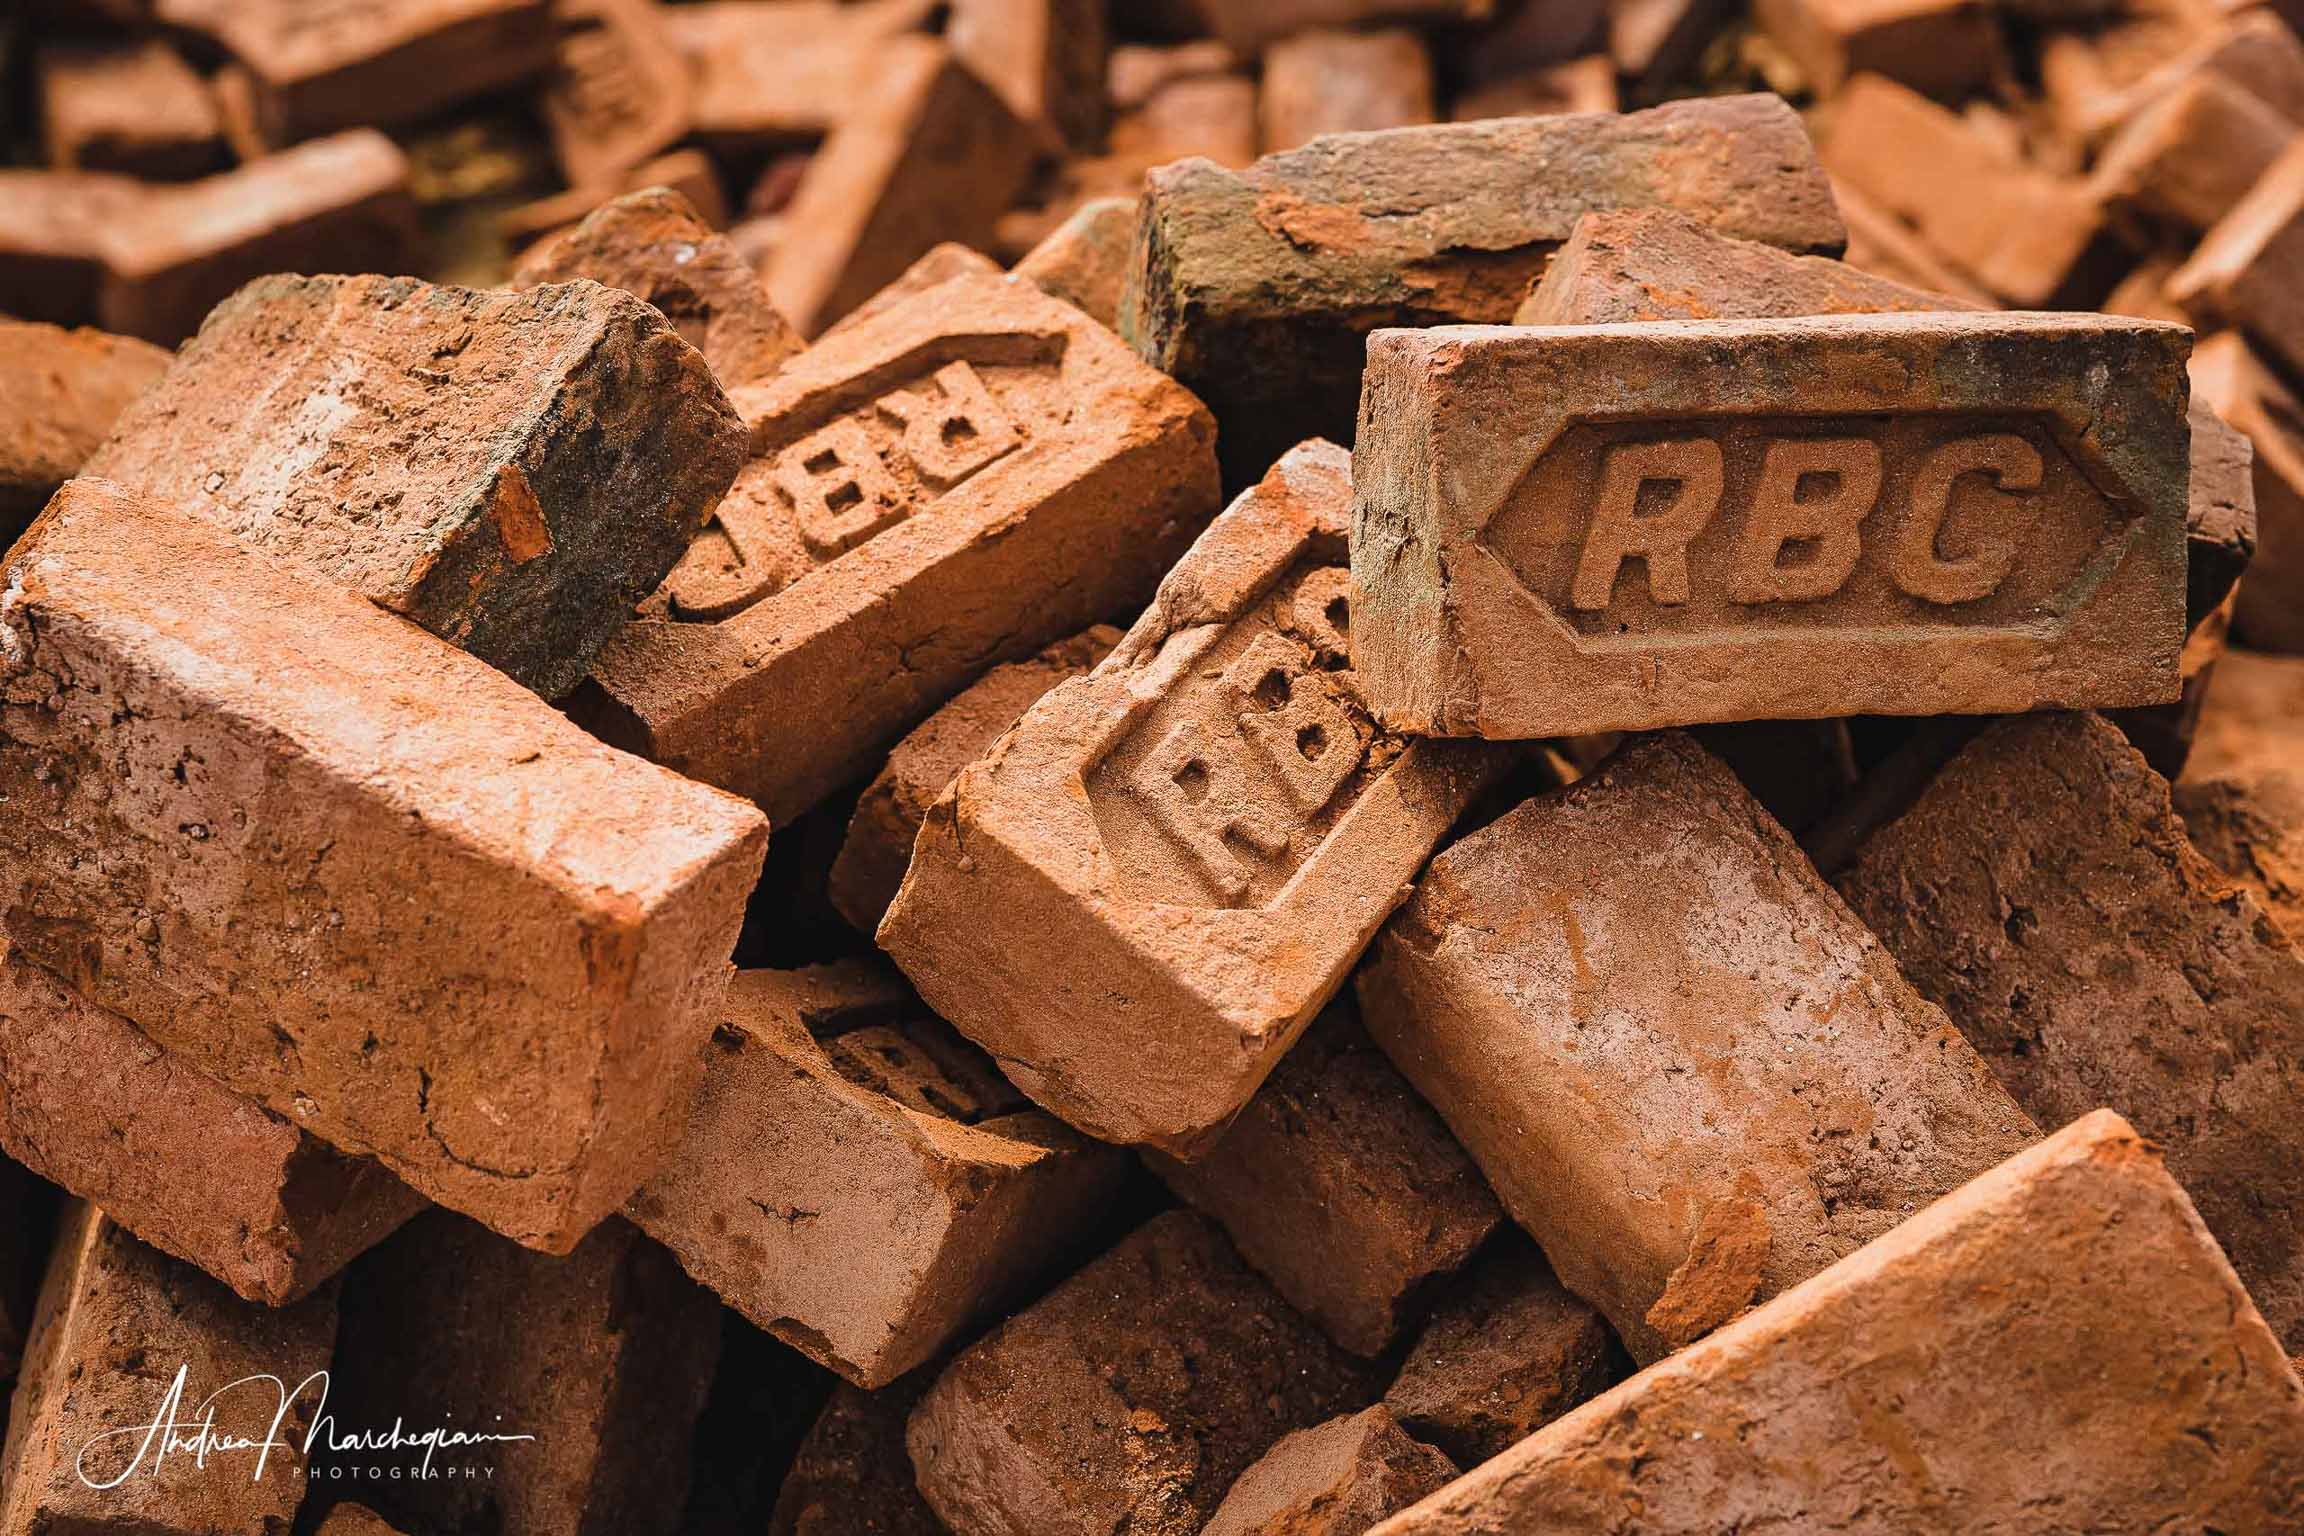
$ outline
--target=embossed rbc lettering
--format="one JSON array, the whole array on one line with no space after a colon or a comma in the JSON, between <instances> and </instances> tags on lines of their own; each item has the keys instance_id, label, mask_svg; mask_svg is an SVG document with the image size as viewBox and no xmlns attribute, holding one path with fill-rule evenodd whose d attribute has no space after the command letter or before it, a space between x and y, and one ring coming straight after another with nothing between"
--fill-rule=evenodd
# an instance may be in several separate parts
<instances>
[{"instance_id":1,"label":"embossed rbc lettering","mask_svg":"<svg viewBox=\"0 0 2304 1536\"><path fill-rule=\"evenodd\" d=\"M1725 577L1726 596L1735 603L1809 602L1829 597L1845 586L1862 557L1862 526L1880 501L1886 473L1879 443L1861 436L1775 438L1766 441ZM1570 604L1579 611L1594 612L1609 606L1624 562L1642 560L1652 601L1661 606L1682 606L1691 600L1689 549L1715 517L1728 487L1721 444L1707 435L1612 445L1604 449L1588 528L1571 583ZM2008 577L2017 558L2016 540L1997 536L1979 538L1972 553L1948 558L1938 546L1956 486L1967 475L1985 476L1998 492L2034 492L2042 487L2042 456L2024 437L2008 433L1983 433L1950 439L1926 451L1911 475L1906 512L1890 535L1885 567L1894 585L1911 597L1944 606L1991 596Z\"/></svg>"}]
</instances>

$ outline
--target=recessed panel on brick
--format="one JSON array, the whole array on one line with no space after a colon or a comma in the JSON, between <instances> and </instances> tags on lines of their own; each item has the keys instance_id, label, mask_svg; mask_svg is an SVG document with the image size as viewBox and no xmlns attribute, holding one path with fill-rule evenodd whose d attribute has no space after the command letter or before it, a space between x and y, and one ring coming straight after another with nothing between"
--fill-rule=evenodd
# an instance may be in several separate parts
<instances>
[{"instance_id":1,"label":"recessed panel on brick","mask_svg":"<svg viewBox=\"0 0 2304 1536\"><path fill-rule=\"evenodd\" d=\"M1465 328L1380 333L1373 341L1356 464L1354 655L1369 698L1388 725L1440 734L1533 737L1742 719L1997 712L2166 702L2176 696L2185 616L2186 429L2181 328L2094 316L1927 314L1571 327Z\"/></svg>"}]
</instances>

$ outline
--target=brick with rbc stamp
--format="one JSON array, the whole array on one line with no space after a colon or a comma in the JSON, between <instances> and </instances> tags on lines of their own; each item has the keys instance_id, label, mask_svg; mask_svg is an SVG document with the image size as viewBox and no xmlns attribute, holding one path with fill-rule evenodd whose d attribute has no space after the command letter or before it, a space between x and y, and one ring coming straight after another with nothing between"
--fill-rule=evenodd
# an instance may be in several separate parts
<instances>
[{"instance_id":1,"label":"brick with rbc stamp","mask_svg":"<svg viewBox=\"0 0 2304 1536\"><path fill-rule=\"evenodd\" d=\"M1756 718L1995 712L2169 702L2177 694L2186 600L2187 429L2182 328L2093 315L1902 314L1771 320L1379 332L1372 340L1355 468L1353 647L1371 706L1391 726L1425 733L1520 738Z\"/></svg>"},{"instance_id":2,"label":"brick with rbc stamp","mask_svg":"<svg viewBox=\"0 0 2304 1536\"><path fill-rule=\"evenodd\" d=\"M243 1301L208 1276L140 1242L93 1205L73 1200L62 1217L13 1401L5 1453L0 1455L0 1529L13 1533L133 1529L168 1536L289 1529L306 1494L308 1462L302 1447L320 1396L315 1385L284 1406L280 1400L329 1364L338 1332L338 1301L334 1286L283 1309ZM213 1433L262 1444L270 1434L278 1443L259 1468L254 1451L209 1452L147 1444L134 1427L156 1422L179 1366L185 1375L176 1419L185 1437L195 1435L210 1393L215 1392Z\"/></svg>"},{"instance_id":3,"label":"brick with rbc stamp","mask_svg":"<svg viewBox=\"0 0 2304 1536\"><path fill-rule=\"evenodd\" d=\"M287 1120L227 1090L165 1051L128 1021L79 997L0 940L0 1147L44 1177L95 1203L145 1241L209 1273L246 1300L279 1307L303 1298L422 1207L424 1199L373 1162L341 1154ZM208 1170L198 1181L183 1177L194 1166Z\"/></svg>"},{"instance_id":4,"label":"brick with rbc stamp","mask_svg":"<svg viewBox=\"0 0 2304 1536\"><path fill-rule=\"evenodd\" d=\"M1152 606L1094 672L1049 691L987 757L965 769L931 809L878 938L940 1014L999 1059L1005 1072L1038 1101L1096 1136L1191 1157L1233 1117L1331 994L1440 837L1510 755L1482 744L1406 740L1371 720L1349 667L1343 537L1350 496L1348 456L1332 443L1301 444L1222 514L1163 581Z\"/></svg>"},{"instance_id":5,"label":"brick with rbc stamp","mask_svg":"<svg viewBox=\"0 0 2304 1536\"><path fill-rule=\"evenodd\" d=\"M792 971L741 971L732 985L683 1140L628 1207L633 1219L735 1310L849 1380L878 1389L943 1349L962 1330L1025 1289L1087 1229L1116 1193L1127 1166L1123 1154L1089 1141L1028 1104L983 1056L927 1011L891 971L859 960Z\"/></svg>"},{"instance_id":6,"label":"brick with rbc stamp","mask_svg":"<svg viewBox=\"0 0 2304 1536\"><path fill-rule=\"evenodd\" d=\"M1622 1529L1630 1507L1644 1536L1713 1536L1722 1530L1779 1528L1876 1536L1955 1530L2153 1530L2289 1531L2304 1523L2304 1387L2155 1148L2113 1113L2099 1110L1985 1173L1799 1287L1560 1419L1368 1536L1443 1536L1538 1529L1581 1536Z\"/></svg>"},{"instance_id":7,"label":"brick with rbc stamp","mask_svg":"<svg viewBox=\"0 0 2304 1536\"><path fill-rule=\"evenodd\" d=\"M14 946L196 1067L346 1150L371 1153L420 1190L536 1247L563 1253L652 1172L684 1114L767 832L754 808L598 744L505 675L347 590L301 574L192 513L86 477L68 484L9 556L0 619L0 917Z\"/></svg>"},{"instance_id":8,"label":"brick with rbc stamp","mask_svg":"<svg viewBox=\"0 0 2304 1536\"><path fill-rule=\"evenodd\" d=\"M579 707L607 737L691 776L750 797L781 822L868 769L874 756L992 664L1021 657L1141 600L1215 509L1214 423L1201 405L1075 309L1016 281L986 276L948 282L807 350L763 386L737 391L736 404L751 424L754 457L664 588L663 615L633 622L605 649Z\"/></svg>"}]
</instances>

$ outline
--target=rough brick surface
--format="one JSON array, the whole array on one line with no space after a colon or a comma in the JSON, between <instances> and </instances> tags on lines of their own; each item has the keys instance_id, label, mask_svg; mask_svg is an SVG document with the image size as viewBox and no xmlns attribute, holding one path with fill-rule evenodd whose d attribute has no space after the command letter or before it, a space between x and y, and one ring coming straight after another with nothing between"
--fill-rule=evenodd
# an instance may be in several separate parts
<instances>
[{"instance_id":1,"label":"rough brick surface","mask_svg":"<svg viewBox=\"0 0 2304 1536\"><path fill-rule=\"evenodd\" d=\"M989 86L1049 153L1095 150L1107 121L1104 79L1108 39L1104 0L954 0L944 33L957 60Z\"/></svg>"},{"instance_id":2,"label":"rough brick surface","mask_svg":"<svg viewBox=\"0 0 2304 1536\"><path fill-rule=\"evenodd\" d=\"M1796 1290L1602 1396L1375 1531L1372 1536L1458 1536L1538 1529L1563 1533L1621 1532L1633 1507L1640 1532L1674 1536L1774 1526L1846 1536L1902 1536L1918 1530L2081 1530L2135 1536L2171 1529L2278 1531L2304 1523L2304 1389L2175 1180L2118 1116L2100 1112L2001 1165Z\"/></svg>"},{"instance_id":3,"label":"rough brick surface","mask_svg":"<svg viewBox=\"0 0 2304 1536\"><path fill-rule=\"evenodd\" d=\"M921 293L962 276L999 276L1002 271L999 263L970 246L951 241L943 241L929 248L905 269L819 335L818 342L855 327Z\"/></svg>"},{"instance_id":4,"label":"rough brick surface","mask_svg":"<svg viewBox=\"0 0 2304 1536\"><path fill-rule=\"evenodd\" d=\"M1407 1436L1382 1404L1282 1438L1239 1478L1204 1529L1204 1536L1362 1536L1372 1525L1453 1480L1459 1470L1444 1454Z\"/></svg>"},{"instance_id":5,"label":"rough brick surface","mask_svg":"<svg viewBox=\"0 0 2304 1536\"><path fill-rule=\"evenodd\" d=\"M409 161L383 134L363 127L309 142L200 181L158 188L127 202L101 229L105 271L97 301L97 321L109 330L172 346L198 329L209 311L246 283L268 273L352 269L401 270L415 259L414 211L408 188Z\"/></svg>"},{"instance_id":6,"label":"rough brick surface","mask_svg":"<svg viewBox=\"0 0 2304 1536\"><path fill-rule=\"evenodd\" d=\"M422 1207L424 1200L379 1165L343 1154L180 1063L123 1018L85 1002L0 940L0 1146L25 1166L93 1203L154 1246L207 1272L247 1300L278 1306L299 1300Z\"/></svg>"},{"instance_id":7,"label":"rough brick surface","mask_svg":"<svg viewBox=\"0 0 2304 1536\"><path fill-rule=\"evenodd\" d=\"M780 1490L768 1527L768 1536L949 1536L920 1494L905 1443L906 1421L917 1400L933 1382L933 1373L921 1371L878 1391L868 1393L846 1383L838 1384L800 1446Z\"/></svg>"},{"instance_id":8,"label":"rough brick surface","mask_svg":"<svg viewBox=\"0 0 2304 1536\"><path fill-rule=\"evenodd\" d=\"M1236 478L1250 479L1289 445L1308 435L1349 436L1368 332L1378 327L1505 321L1581 214L1595 209L1658 205L1682 208L1724 233L1801 250L1837 250L1846 235L1800 121L1778 97L1749 96L1682 102L1640 113L1504 119L1336 138L1265 159L1237 174L1197 160L1166 166L1151 174L1120 316L1122 332L1140 353L1199 393L1227 424L1227 462Z\"/></svg>"},{"instance_id":9,"label":"rough brick surface","mask_svg":"<svg viewBox=\"0 0 2304 1536\"><path fill-rule=\"evenodd\" d=\"M0 550L13 540L63 481L73 476L106 437L120 413L159 378L169 364L169 354L145 342L87 329L67 330L48 324L0 320Z\"/></svg>"},{"instance_id":10,"label":"rough brick surface","mask_svg":"<svg viewBox=\"0 0 2304 1536\"><path fill-rule=\"evenodd\" d=\"M810 165L767 269L767 281L779 306L805 334L814 335L868 297L941 238L988 245L996 217L1022 187L1033 157L1033 133L941 40L904 36L880 45L869 74L855 83L850 103Z\"/></svg>"},{"instance_id":11,"label":"rough brick surface","mask_svg":"<svg viewBox=\"0 0 2304 1536\"><path fill-rule=\"evenodd\" d=\"M2286 653L2304 652L2304 406L2239 333L2226 333L2206 339L2196 351L2191 375L2199 395L2230 425L2248 437L2257 545L2235 602L2234 629L2241 644Z\"/></svg>"},{"instance_id":12,"label":"rough brick surface","mask_svg":"<svg viewBox=\"0 0 2304 1536\"><path fill-rule=\"evenodd\" d=\"M1976 739L1940 773L1910 812L1876 832L1840 883L1857 910L1897 955L1915 984L1944 1007L2031 1114L2050 1127L2107 1105L2158 1141L2272 1326L2292 1350L2304 1347L2304 960L2258 904L2198 855L2170 808L2167 786L2108 724L2090 715L2053 715L2003 722Z\"/></svg>"},{"instance_id":13,"label":"rough brick surface","mask_svg":"<svg viewBox=\"0 0 2304 1536\"><path fill-rule=\"evenodd\" d=\"M2196 71L2135 117L2104 147L2093 173L2104 195L2138 211L2190 230L2205 230L2228 212L2278 157L2298 125L2246 89L2205 67Z\"/></svg>"},{"instance_id":14,"label":"rough brick surface","mask_svg":"<svg viewBox=\"0 0 2304 1536\"><path fill-rule=\"evenodd\" d=\"M1369 1357L1386 1350L1433 1289L1466 1261L1503 1219L1501 1211L1469 1157L1368 1038L1349 1003L1334 1003L1291 1050L1210 1152L1189 1165L1154 1153L1152 1167L1181 1197L1222 1224L1251 1265L1343 1347Z\"/></svg>"},{"instance_id":15,"label":"rough brick surface","mask_svg":"<svg viewBox=\"0 0 2304 1536\"><path fill-rule=\"evenodd\" d=\"M1372 338L1355 475L1353 655L1379 718L1411 731L1527 738L1736 719L1991 712L2164 702L2176 696L2184 630L2187 451L2183 329L2104 316L1907 314L1553 328L1386 331Z\"/></svg>"},{"instance_id":16,"label":"rough brick surface","mask_svg":"<svg viewBox=\"0 0 2304 1536\"><path fill-rule=\"evenodd\" d=\"M2207 688L2191 756L2172 796L2192 844L2226 875L2248 887L2295 941L2304 941L2304 659L2232 651L2219 660Z\"/></svg>"},{"instance_id":17,"label":"rough brick surface","mask_svg":"<svg viewBox=\"0 0 2304 1536\"><path fill-rule=\"evenodd\" d=\"M1412 1436L1442 1449L1463 1468L1484 1462L1626 1376L1630 1365L1600 1313L1564 1289L1535 1245L1517 1231L1506 1231L1440 1300L1386 1393L1385 1404Z\"/></svg>"},{"instance_id":18,"label":"rough brick surface","mask_svg":"<svg viewBox=\"0 0 2304 1536\"><path fill-rule=\"evenodd\" d=\"M534 1440L441 1451L440 1459L490 1467L488 1477L363 1478L337 1486L397 1523L426 1531L493 1531L505 1536L668 1536L677 1530L689 1483L692 1439L717 1360L721 1338L720 1311L663 1251L619 1218L604 1222L562 1259L525 1251L448 1211L423 1215L356 1265L343 1288L346 1329L335 1363L330 1409L345 1426L448 1425L533 1435ZM380 1450L351 1458L386 1467L414 1462L422 1453Z\"/></svg>"},{"instance_id":19,"label":"rough brick surface","mask_svg":"<svg viewBox=\"0 0 2304 1536\"><path fill-rule=\"evenodd\" d=\"M309 1387L283 1410L282 1398L328 1365L337 1330L337 1300L332 1290L279 1310L244 1302L205 1275L144 1245L86 1202L72 1202L62 1220L10 1413L5 1453L0 1455L0 1530L33 1534L136 1530L154 1536L271 1536L288 1531L307 1489L303 1443L320 1395ZM180 1369L183 1383L175 1403L178 1433L191 1439L212 1403L214 1434L264 1443L278 1413L277 1447L266 1453L259 1480L256 1451L211 1451L203 1461L186 1446L159 1460L135 1428L158 1421Z\"/></svg>"},{"instance_id":20,"label":"rough brick surface","mask_svg":"<svg viewBox=\"0 0 2304 1536\"><path fill-rule=\"evenodd\" d=\"M2231 597L2244 572L2250 570L2260 540L2253 447L2249 438L2226 423L2211 403L2196 394L2187 409L2191 433L2187 528L2187 627L2194 632Z\"/></svg>"},{"instance_id":21,"label":"rough brick surface","mask_svg":"<svg viewBox=\"0 0 2304 1536\"><path fill-rule=\"evenodd\" d=\"M978 760L1048 689L1097 665L1121 638L1119 629L1099 624L1048 647L1030 659L993 668L906 735L860 797L830 876L830 898L843 917L865 934L873 933L901 884L919 828L932 805L964 767Z\"/></svg>"},{"instance_id":22,"label":"rough brick surface","mask_svg":"<svg viewBox=\"0 0 2304 1536\"><path fill-rule=\"evenodd\" d=\"M663 7L663 21L694 73L690 111L693 130L716 148L732 153L811 144L823 138L857 101L859 79L891 40L914 28L932 8L929 0L790 0L768 8L750 0L706 0Z\"/></svg>"},{"instance_id":23,"label":"rough brick surface","mask_svg":"<svg viewBox=\"0 0 2304 1536\"><path fill-rule=\"evenodd\" d=\"M714 232L685 197L666 188L651 188L619 197L599 207L574 228L543 241L522 256L512 282L521 289L585 278L630 293L654 306L705 359L716 378L728 388L764 380L801 349L800 338L772 303L758 274L728 239Z\"/></svg>"},{"instance_id":24,"label":"rough brick surface","mask_svg":"<svg viewBox=\"0 0 2304 1536\"><path fill-rule=\"evenodd\" d=\"M15 946L96 1003L125 1015L186 1062L349 1151L372 1152L422 1192L558 1252L629 1195L670 1143L691 1089L766 830L751 808L599 745L502 675L347 592L293 574L204 521L97 480L69 485L9 559L0 629L0 923Z\"/></svg>"},{"instance_id":25,"label":"rough brick surface","mask_svg":"<svg viewBox=\"0 0 2304 1536\"><path fill-rule=\"evenodd\" d=\"M650 0L580 0L555 7L560 24L552 72L539 103L565 178L577 192L619 185L637 167L670 148L690 126L691 65L671 32L666 8Z\"/></svg>"},{"instance_id":26,"label":"rough brick surface","mask_svg":"<svg viewBox=\"0 0 2304 1536\"><path fill-rule=\"evenodd\" d=\"M1109 327L1116 325L1121 292L1137 222L1137 202L1131 198L1111 197L1088 200L1016 263L1015 273Z\"/></svg>"},{"instance_id":27,"label":"rough brick surface","mask_svg":"<svg viewBox=\"0 0 2304 1536\"><path fill-rule=\"evenodd\" d=\"M993 663L1018 658L1140 601L1215 509L1214 425L1203 407L1071 307L1007 279L981 277L945 284L807 351L766 386L738 392L756 454L668 584L669 616L630 624L602 654L591 711L611 737L687 774L752 797L781 822L869 770L875 756Z\"/></svg>"},{"instance_id":28,"label":"rough brick surface","mask_svg":"<svg viewBox=\"0 0 2304 1536\"><path fill-rule=\"evenodd\" d=\"M1568 789L1534 799L1440 855L1380 941L1358 987L1370 1032L1455 1131L1513 1217L1535 1237L1567 1286L1603 1311L1635 1357L1650 1362L1815 1273L2032 1139L2036 1130L1940 1011L1927 1002L1723 766L1684 736L1667 733L1635 744Z\"/></svg>"},{"instance_id":29,"label":"rough brick surface","mask_svg":"<svg viewBox=\"0 0 2304 1536\"><path fill-rule=\"evenodd\" d=\"M1366 31L1307 30L1274 42L1263 54L1259 101L1262 145L1268 152L1294 149L1325 133L1380 130L1428 124L1435 120L1433 62L1423 36L1405 28Z\"/></svg>"},{"instance_id":30,"label":"rough brick surface","mask_svg":"<svg viewBox=\"0 0 2304 1536\"><path fill-rule=\"evenodd\" d=\"M42 136L57 169L114 172L156 180L192 178L215 169L223 151L221 119L207 85L176 51L156 40L108 46L54 45L39 52Z\"/></svg>"},{"instance_id":31,"label":"rough brick surface","mask_svg":"<svg viewBox=\"0 0 2304 1536\"><path fill-rule=\"evenodd\" d=\"M985 1058L911 998L899 979L877 966L845 962L792 972L744 971L732 986L684 1139L630 1205L634 1220L675 1253L690 1272L755 1323L862 1386L879 1387L936 1353L962 1328L1013 1296L1063 1253L1109 1202L1125 1170L1125 1160L1030 1107Z\"/></svg>"},{"instance_id":32,"label":"rough brick surface","mask_svg":"<svg viewBox=\"0 0 2304 1536\"><path fill-rule=\"evenodd\" d=\"M218 311L159 384L126 413L85 470L205 515L253 546L419 623L551 698L569 690L636 603L665 576L736 474L744 453L744 428L701 357L654 311L628 294L580 281L515 294L433 286L408 278L275 277L249 285Z\"/></svg>"},{"instance_id":33,"label":"rough brick surface","mask_svg":"<svg viewBox=\"0 0 2304 1536\"><path fill-rule=\"evenodd\" d=\"M1349 627L1342 535L1350 496L1347 457L1331 443L1302 444L1230 507L1163 581L1151 607L1097 670L1047 693L989 756L965 769L927 814L906 879L877 936L939 1013L1001 1060L1004 1071L1038 1101L1095 1135L1192 1156L1227 1123L1325 1002L1452 820L1506 759L1483 745L1412 741L1380 729L1368 715L1347 662Z\"/></svg>"},{"instance_id":34,"label":"rough brick surface","mask_svg":"<svg viewBox=\"0 0 2304 1536\"><path fill-rule=\"evenodd\" d=\"M966 1536L1099 1536L1118 1529L1146 1536L1196 1536L1236 1478L1282 1435L1365 1405L1377 1386L1371 1369L1342 1354L1241 1264L1220 1232L1197 1216L1175 1211L1157 1218L955 1359L911 1416L908 1442L922 1493L945 1523Z\"/></svg>"},{"instance_id":35,"label":"rough brick surface","mask_svg":"<svg viewBox=\"0 0 2304 1536\"><path fill-rule=\"evenodd\" d=\"M129 177L105 173L0 169L0 314L73 326L94 319L103 270L103 232L148 194L143 186Z\"/></svg>"},{"instance_id":36,"label":"rough brick surface","mask_svg":"<svg viewBox=\"0 0 2304 1536\"><path fill-rule=\"evenodd\" d=\"M1597 325L1645 321L1786 318L1805 315L1961 310L1980 307L1966 300L1877 277L1833 258L1795 254L1767 244L1724 236L1677 208L1608 210L1585 215L1512 318L1515 325Z\"/></svg>"},{"instance_id":37,"label":"rough brick surface","mask_svg":"<svg viewBox=\"0 0 2304 1536\"><path fill-rule=\"evenodd\" d=\"M318 10L306 0L156 0L159 20L205 33L227 49L252 78L262 131L271 142L284 143L354 125L414 122L457 100L516 83L543 70L549 58L551 31L547 0L359 0Z\"/></svg>"}]
</instances>

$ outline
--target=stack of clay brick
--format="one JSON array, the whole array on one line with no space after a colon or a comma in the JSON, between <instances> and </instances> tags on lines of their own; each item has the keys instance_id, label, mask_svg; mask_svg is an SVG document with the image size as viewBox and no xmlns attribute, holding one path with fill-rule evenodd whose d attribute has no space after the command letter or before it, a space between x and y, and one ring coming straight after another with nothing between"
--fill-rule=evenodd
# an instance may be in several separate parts
<instances>
[{"instance_id":1,"label":"stack of clay brick","mask_svg":"<svg viewBox=\"0 0 2304 1536\"><path fill-rule=\"evenodd\" d=\"M2304 384L2304 44L2272 11L1961 3L1388 0L707 0L41 0L8 33L49 168L0 171L0 852L0 1535L309 1536L1500 1536L1505 1533L2304 1531Z\"/></svg>"}]
</instances>

